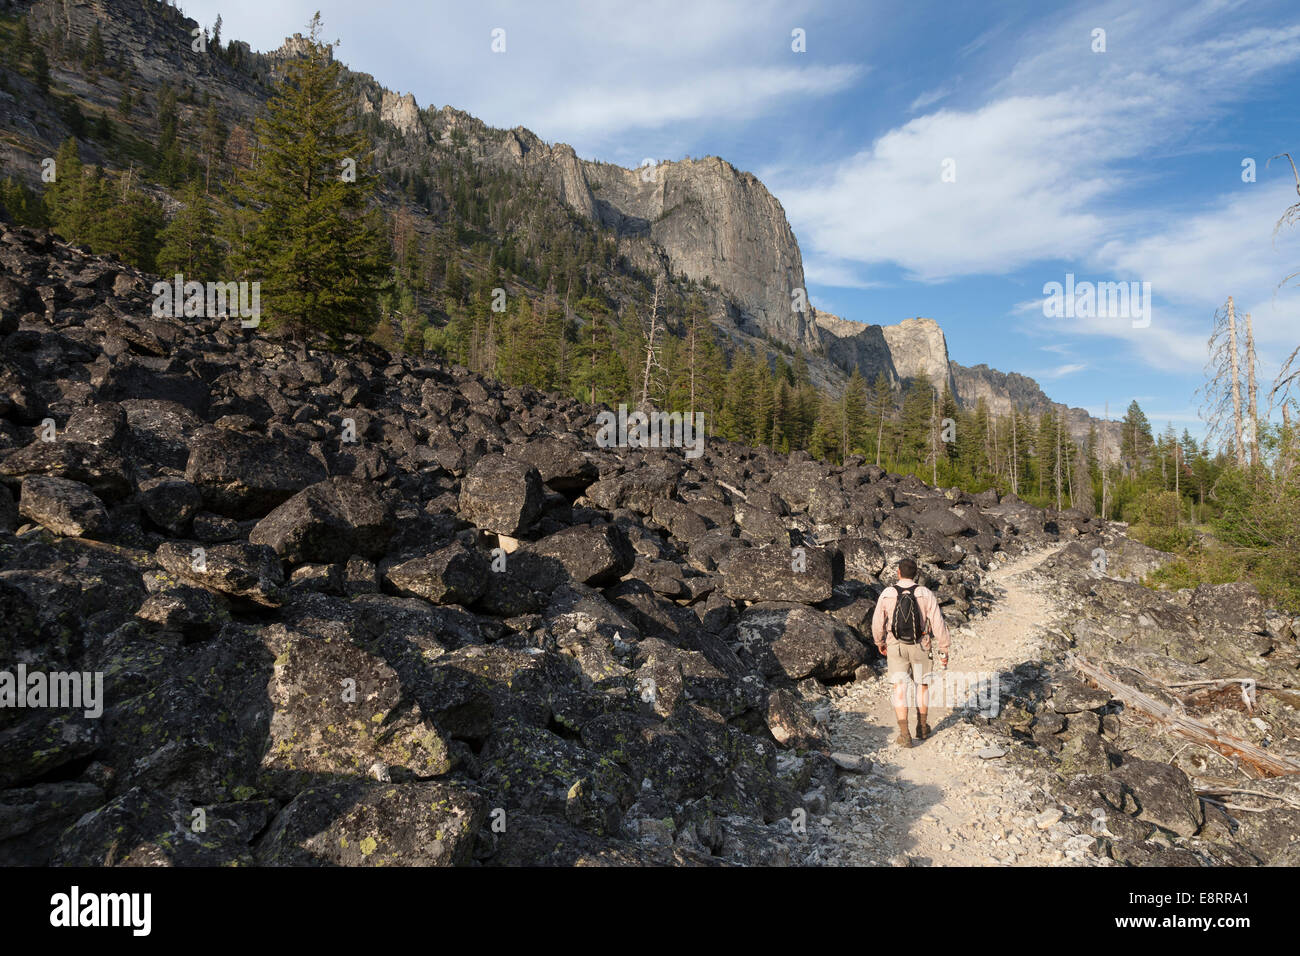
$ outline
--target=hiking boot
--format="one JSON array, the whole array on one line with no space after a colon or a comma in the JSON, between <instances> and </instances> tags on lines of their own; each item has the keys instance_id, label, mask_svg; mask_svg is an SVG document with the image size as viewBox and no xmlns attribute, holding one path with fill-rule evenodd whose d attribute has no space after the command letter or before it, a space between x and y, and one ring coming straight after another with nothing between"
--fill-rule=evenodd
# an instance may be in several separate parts
<instances>
[{"instance_id":1,"label":"hiking boot","mask_svg":"<svg viewBox=\"0 0 1300 956\"><path fill-rule=\"evenodd\" d=\"M898 721L899 733L894 742L900 747L909 748L913 745L906 719Z\"/></svg>"},{"instance_id":2,"label":"hiking boot","mask_svg":"<svg viewBox=\"0 0 1300 956\"><path fill-rule=\"evenodd\" d=\"M917 740L926 740L930 735L930 728L929 728L926 715L922 714L918 715L916 732L915 736Z\"/></svg>"}]
</instances>

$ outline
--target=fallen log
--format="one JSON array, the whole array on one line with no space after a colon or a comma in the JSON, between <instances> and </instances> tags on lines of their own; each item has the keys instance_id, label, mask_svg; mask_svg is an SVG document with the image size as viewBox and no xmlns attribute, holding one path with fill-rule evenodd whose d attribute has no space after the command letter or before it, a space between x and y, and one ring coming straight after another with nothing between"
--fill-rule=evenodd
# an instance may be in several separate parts
<instances>
[{"instance_id":1,"label":"fallen log","mask_svg":"<svg viewBox=\"0 0 1300 956\"><path fill-rule=\"evenodd\" d=\"M1206 746L1229 758L1234 758L1261 777L1300 774L1300 761L1274 754L1250 742L1219 731L1207 724L1175 709L1151 696L1124 683L1089 661L1070 654L1066 660L1085 677L1128 707L1149 717L1166 729L1185 738Z\"/></svg>"}]
</instances>

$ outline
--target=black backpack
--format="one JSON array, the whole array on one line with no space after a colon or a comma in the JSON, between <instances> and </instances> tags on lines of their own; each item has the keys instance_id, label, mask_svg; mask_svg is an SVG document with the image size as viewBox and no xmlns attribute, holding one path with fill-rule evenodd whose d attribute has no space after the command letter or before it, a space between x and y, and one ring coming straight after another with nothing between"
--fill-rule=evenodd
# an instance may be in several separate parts
<instances>
[{"instance_id":1,"label":"black backpack","mask_svg":"<svg viewBox=\"0 0 1300 956\"><path fill-rule=\"evenodd\" d=\"M891 623L891 631L897 641L907 644L917 643L923 633L923 624L919 607L913 592L917 586L915 584L909 587L894 586L897 596Z\"/></svg>"}]
</instances>

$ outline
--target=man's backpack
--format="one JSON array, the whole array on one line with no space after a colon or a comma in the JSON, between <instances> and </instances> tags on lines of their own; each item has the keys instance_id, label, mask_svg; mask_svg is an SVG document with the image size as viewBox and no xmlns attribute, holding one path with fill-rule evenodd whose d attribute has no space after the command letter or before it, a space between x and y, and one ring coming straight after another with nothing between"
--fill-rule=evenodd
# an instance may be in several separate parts
<instances>
[{"instance_id":1,"label":"man's backpack","mask_svg":"<svg viewBox=\"0 0 1300 956\"><path fill-rule=\"evenodd\" d=\"M897 641L907 644L917 643L921 638L924 628L920 610L914 594L915 584L909 587L894 586L897 595L891 623L891 631Z\"/></svg>"}]
</instances>

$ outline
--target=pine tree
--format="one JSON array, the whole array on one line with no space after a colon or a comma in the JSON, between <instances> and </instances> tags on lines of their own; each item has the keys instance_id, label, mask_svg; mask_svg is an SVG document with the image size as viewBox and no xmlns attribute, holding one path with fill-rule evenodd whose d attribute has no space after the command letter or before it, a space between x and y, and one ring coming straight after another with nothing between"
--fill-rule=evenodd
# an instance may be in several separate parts
<instances>
[{"instance_id":1,"label":"pine tree","mask_svg":"<svg viewBox=\"0 0 1300 956\"><path fill-rule=\"evenodd\" d=\"M940 433L939 456L942 461L950 462L958 456L958 446L956 441L944 440L948 432L945 428L944 421L951 421L955 429L961 417L957 402L946 382L939 405L939 413L940 421L938 425Z\"/></svg>"},{"instance_id":2,"label":"pine tree","mask_svg":"<svg viewBox=\"0 0 1300 956\"><path fill-rule=\"evenodd\" d=\"M214 237L215 221L203 189L193 182L185 191L182 208L176 216L160 233L161 247L156 257L159 272L164 275L183 274L187 278L205 282L217 280L221 267L222 255Z\"/></svg>"},{"instance_id":3,"label":"pine tree","mask_svg":"<svg viewBox=\"0 0 1300 956\"><path fill-rule=\"evenodd\" d=\"M337 344L348 333L368 334L377 320L377 301L388 266L379 231L365 213L375 179L367 167L371 151L363 133L349 130L348 99L341 85L341 67L319 41L320 14L311 20L308 54L287 64L285 78L258 125L261 147L257 163L242 179L237 195L245 205L261 207L262 214L251 240L250 270L263 282L262 300L272 326L283 328L299 340L319 332Z\"/></svg>"},{"instance_id":4,"label":"pine tree","mask_svg":"<svg viewBox=\"0 0 1300 956\"><path fill-rule=\"evenodd\" d=\"M15 30L13 46L14 63L20 62L22 57L27 55L31 47L31 37L30 28L26 15L20 15Z\"/></svg>"},{"instance_id":5,"label":"pine tree","mask_svg":"<svg viewBox=\"0 0 1300 956\"><path fill-rule=\"evenodd\" d=\"M855 368L846 384L843 399L843 432L842 453L845 458L852 453L865 453L868 428L867 385L860 372Z\"/></svg>"},{"instance_id":6,"label":"pine tree","mask_svg":"<svg viewBox=\"0 0 1300 956\"><path fill-rule=\"evenodd\" d=\"M49 93L50 81L49 64L47 56L43 48L37 46L32 53L32 66L34 82L39 92L43 95Z\"/></svg>"},{"instance_id":7,"label":"pine tree","mask_svg":"<svg viewBox=\"0 0 1300 956\"><path fill-rule=\"evenodd\" d=\"M1141 409L1137 401L1133 400L1126 411L1121 430L1121 456L1129 466L1133 475L1142 469L1144 459L1150 452L1154 443L1150 425L1145 414Z\"/></svg>"},{"instance_id":8,"label":"pine tree","mask_svg":"<svg viewBox=\"0 0 1300 956\"><path fill-rule=\"evenodd\" d=\"M91 70L105 64L105 54L103 40L98 21L96 21L92 27L85 54L83 58L83 66Z\"/></svg>"},{"instance_id":9,"label":"pine tree","mask_svg":"<svg viewBox=\"0 0 1300 956\"><path fill-rule=\"evenodd\" d=\"M215 103L209 105L205 115L201 142L204 158L205 189L211 192L214 165L219 178L220 174L220 163L227 135L227 131L219 116Z\"/></svg>"},{"instance_id":10,"label":"pine tree","mask_svg":"<svg viewBox=\"0 0 1300 956\"><path fill-rule=\"evenodd\" d=\"M965 461L973 476L984 474L992 475L993 467L988 439L991 430L989 409L986 401L982 395L978 400L969 427L958 431L959 456Z\"/></svg>"},{"instance_id":11,"label":"pine tree","mask_svg":"<svg viewBox=\"0 0 1300 956\"><path fill-rule=\"evenodd\" d=\"M81 231L73 221L74 207L84 174L84 168L80 159L77 140L70 137L63 142L55 156L55 180L46 187L44 198L51 227L66 239L72 239L75 232Z\"/></svg>"},{"instance_id":12,"label":"pine tree","mask_svg":"<svg viewBox=\"0 0 1300 956\"><path fill-rule=\"evenodd\" d=\"M793 395L787 379L783 377L778 379L773 395L773 424L770 444L777 452L786 453L790 451L791 418L793 402Z\"/></svg>"},{"instance_id":13,"label":"pine tree","mask_svg":"<svg viewBox=\"0 0 1300 956\"><path fill-rule=\"evenodd\" d=\"M902 416L902 452L908 464L915 464L924 461L928 452L932 405L931 394L934 388L929 382L918 378L913 380L904 397Z\"/></svg>"}]
</instances>

